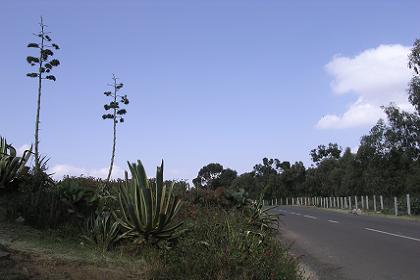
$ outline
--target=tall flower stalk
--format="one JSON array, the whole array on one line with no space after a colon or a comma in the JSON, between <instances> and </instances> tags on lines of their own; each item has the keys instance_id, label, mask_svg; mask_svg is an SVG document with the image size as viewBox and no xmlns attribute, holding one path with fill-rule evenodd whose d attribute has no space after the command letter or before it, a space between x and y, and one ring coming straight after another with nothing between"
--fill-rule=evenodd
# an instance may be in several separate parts
<instances>
[{"instance_id":1,"label":"tall flower stalk","mask_svg":"<svg viewBox=\"0 0 420 280\"><path fill-rule=\"evenodd\" d=\"M108 91L104 92L104 95L111 98L110 102L104 105L104 109L108 112L110 111L110 113L104 114L102 117L104 120L109 119L113 121L113 141L112 150L111 161L107 178L107 183L109 183L111 176L115 158L116 147L117 135L117 124L125 122L123 116L127 113L126 109L122 108L122 105L128 105L129 101L126 95L120 95L119 92L123 87L123 83L118 82L118 78L113 73L113 83L108 85L112 87L112 91Z\"/></svg>"},{"instance_id":2,"label":"tall flower stalk","mask_svg":"<svg viewBox=\"0 0 420 280\"><path fill-rule=\"evenodd\" d=\"M56 77L50 74L53 68L60 65L60 61L52 58L54 54L53 50L58 50L60 49L58 45L52 42L49 32L46 31L46 26L43 21L42 16L40 22L40 31L34 35L39 39L39 43L29 43L26 47L37 49L37 56L28 56L26 59L31 66L36 67L36 72L28 73L26 75L31 78L36 78L38 81L37 104L36 114L35 131L34 135L35 141L34 145L35 161L35 171L41 171L41 158L39 152L39 137L40 115L41 106L42 86L43 80L49 80L56 81Z\"/></svg>"}]
</instances>

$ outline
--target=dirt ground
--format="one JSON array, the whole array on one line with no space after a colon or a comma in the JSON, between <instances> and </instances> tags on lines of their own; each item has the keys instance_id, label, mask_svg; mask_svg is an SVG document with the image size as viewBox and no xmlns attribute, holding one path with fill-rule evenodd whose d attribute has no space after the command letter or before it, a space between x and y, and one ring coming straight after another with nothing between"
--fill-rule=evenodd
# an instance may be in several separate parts
<instances>
[{"instance_id":1,"label":"dirt ground","mask_svg":"<svg viewBox=\"0 0 420 280\"><path fill-rule=\"evenodd\" d=\"M109 263L100 264L72 256L71 252L67 254L65 253L43 248L36 243L36 239L41 233L28 227L0 222L0 280L42 280L51 280L72 279L76 280L117 279L146 279L143 273L139 273L132 269Z\"/></svg>"},{"instance_id":2,"label":"dirt ground","mask_svg":"<svg viewBox=\"0 0 420 280\"><path fill-rule=\"evenodd\" d=\"M20 252L9 252L9 254L0 258L0 279L11 280L44 279L96 279L138 279L137 277L118 269L112 268L103 268L91 265L87 265L75 262L59 260L45 256L33 255Z\"/></svg>"}]
</instances>

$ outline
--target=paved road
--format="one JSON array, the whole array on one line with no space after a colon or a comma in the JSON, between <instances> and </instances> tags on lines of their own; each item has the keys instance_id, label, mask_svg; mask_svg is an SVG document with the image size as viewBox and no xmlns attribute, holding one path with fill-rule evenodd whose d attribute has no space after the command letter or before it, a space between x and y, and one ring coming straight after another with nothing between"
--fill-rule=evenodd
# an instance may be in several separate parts
<instances>
[{"instance_id":1,"label":"paved road","mask_svg":"<svg viewBox=\"0 0 420 280\"><path fill-rule=\"evenodd\" d=\"M318 274L319 280L338 280L342 279L349 280L420 280L420 222L369 216L358 216L308 207L282 206L274 210L282 215L281 232L287 240L293 242L291 251L301 256L303 262Z\"/></svg>"}]
</instances>

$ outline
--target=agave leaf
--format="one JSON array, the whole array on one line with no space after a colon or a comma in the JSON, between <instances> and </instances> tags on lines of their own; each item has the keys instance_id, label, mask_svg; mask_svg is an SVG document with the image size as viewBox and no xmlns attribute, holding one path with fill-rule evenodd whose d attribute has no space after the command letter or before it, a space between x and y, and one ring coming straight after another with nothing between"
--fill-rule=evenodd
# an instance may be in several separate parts
<instances>
[{"instance_id":1,"label":"agave leaf","mask_svg":"<svg viewBox=\"0 0 420 280\"><path fill-rule=\"evenodd\" d=\"M141 161L137 161L137 163L127 163L132 176L131 180L128 180L128 174L126 174L126 182L124 188L119 188L119 197L120 211L117 212L123 233L120 238L127 238L131 239L136 243L142 243L145 241L166 239L173 238L179 234L178 228L183 224L181 223L173 224L173 219L181 206L180 200L174 196L173 191L174 185L166 186L163 182L163 160L160 167L157 167L155 182L149 182Z\"/></svg>"}]
</instances>

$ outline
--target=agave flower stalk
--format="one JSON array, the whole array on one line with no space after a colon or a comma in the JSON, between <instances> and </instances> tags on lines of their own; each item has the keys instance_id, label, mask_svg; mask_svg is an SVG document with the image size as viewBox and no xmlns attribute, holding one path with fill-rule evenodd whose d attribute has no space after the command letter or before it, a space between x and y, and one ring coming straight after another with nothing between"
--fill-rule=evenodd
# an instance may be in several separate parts
<instances>
[{"instance_id":1,"label":"agave flower stalk","mask_svg":"<svg viewBox=\"0 0 420 280\"><path fill-rule=\"evenodd\" d=\"M54 68L60 65L60 61L51 57L55 56L53 51L61 49L57 44L53 43L49 32L46 31L46 27L41 16L40 26L40 30L37 34L33 34L39 39L39 43L29 43L26 47L37 49L37 56L28 56L26 59L31 66L36 67L36 71L31 73L27 73L26 76L38 79L37 106L35 128L35 134L34 132L35 142L34 144L35 148L35 169L37 172L41 170L41 158L39 152L39 136L40 114L41 105L42 85L43 80L47 80L56 81L56 77L50 74Z\"/></svg>"},{"instance_id":2,"label":"agave flower stalk","mask_svg":"<svg viewBox=\"0 0 420 280\"><path fill-rule=\"evenodd\" d=\"M125 121L123 116L127 113L127 109L121 108L123 104L128 106L129 102L127 95L121 95L117 93L123 88L123 83L119 83L117 77L113 73L113 83L108 85L112 87L112 91L108 91L104 92L104 96L111 97L111 102L103 106L106 111L111 111L111 113L103 114L102 119L109 119L113 121L113 140L111 160L107 178L107 183L109 183L111 177L115 156L117 136L117 124Z\"/></svg>"}]
</instances>

